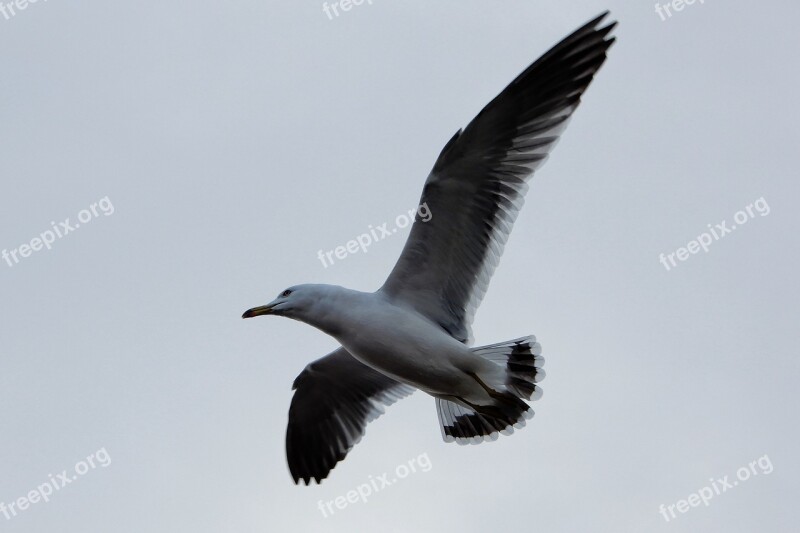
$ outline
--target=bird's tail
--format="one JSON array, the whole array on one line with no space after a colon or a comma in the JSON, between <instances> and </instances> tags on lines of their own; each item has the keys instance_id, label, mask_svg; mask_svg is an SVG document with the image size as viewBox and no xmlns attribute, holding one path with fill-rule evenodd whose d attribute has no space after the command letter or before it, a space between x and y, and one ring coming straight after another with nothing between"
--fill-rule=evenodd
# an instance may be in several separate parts
<instances>
[{"instance_id":1,"label":"bird's tail","mask_svg":"<svg viewBox=\"0 0 800 533\"><path fill-rule=\"evenodd\" d=\"M496 440L499 433L509 434L525 425L525 421L533 416L534 412L523 399L534 401L541 397L542 389L535 384L544 379L545 373L543 369L544 359L541 355L541 347L533 335L513 340L481 347L472 348L473 353L498 365L500 371L491 375L475 375L476 380L486 389L492 399L492 403L488 405L473 405L455 398L450 399L436 398L436 404L444 440L449 443L455 441L461 444L474 444L489 440Z\"/></svg>"}]
</instances>

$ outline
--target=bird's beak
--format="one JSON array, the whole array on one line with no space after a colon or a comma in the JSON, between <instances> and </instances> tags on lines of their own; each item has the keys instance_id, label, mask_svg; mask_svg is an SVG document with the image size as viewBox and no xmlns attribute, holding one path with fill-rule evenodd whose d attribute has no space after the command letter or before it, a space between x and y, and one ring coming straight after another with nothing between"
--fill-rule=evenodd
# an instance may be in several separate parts
<instances>
[{"instance_id":1,"label":"bird's beak","mask_svg":"<svg viewBox=\"0 0 800 533\"><path fill-rule=\"evenodd\" d=\"M250 318L258 316L265 315L273 314L273 308L276 304L276 302L272 302L272 303L250 309L245 312L242 316L242 318Z\"/></svg>"}]
</instances>

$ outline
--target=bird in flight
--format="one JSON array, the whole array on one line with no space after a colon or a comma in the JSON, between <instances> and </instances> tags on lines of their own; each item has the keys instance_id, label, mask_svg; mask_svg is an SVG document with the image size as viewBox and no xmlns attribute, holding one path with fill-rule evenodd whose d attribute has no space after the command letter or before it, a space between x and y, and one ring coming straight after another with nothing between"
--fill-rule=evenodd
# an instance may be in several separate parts
<instances>
[{"instance_id":1,"label":"bird in flight","mask_svg":"<svg viewBox=\"0 0 800 533\"><path fill-rule=\"evenodd\" d=\"M533 336L472 348L471 325L523 201L529 177L545 162L615 39L609 36L616 22L603 25L607 11L575 31L530 65L445 145L424 184L420 205L426 204L431 215L424 220L417 215L399 260L382 287L371 294L332 285L304 284L288 288L269 304L247 310L242 318L276 314L304 322L334 337L342 346L308 365L294 381L286 438L287 461L294 482L321 482L363 436L367 424L382 414L385 407L419 389L434 397L443 438L447 442L478 443L521 428L534 413L528 403L542 396L538 383L544 376L541 346Z\"/></svg>"}]
</instances>

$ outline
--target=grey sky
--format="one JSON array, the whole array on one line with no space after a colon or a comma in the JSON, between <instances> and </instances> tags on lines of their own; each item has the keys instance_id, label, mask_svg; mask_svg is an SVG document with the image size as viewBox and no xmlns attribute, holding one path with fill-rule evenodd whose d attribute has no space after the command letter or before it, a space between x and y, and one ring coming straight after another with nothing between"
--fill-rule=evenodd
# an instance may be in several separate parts
<instances>
[{"instance_id":1,"label":"grey sky","mask_svg":"<svg viewBox=\"0 0 800 533\"><path fill-rule=\"evenodd\" d=\"M0 251L16 249L107 196L115 208L12 266L0 259L0 402L2 409L0 501L8 504L103 447L112 460L8 520L0 513L0 529L11 532L434 531L536 530L541 531L793 531L798 519L797 341L798 191L796 165L797 3L699 0L663 22L649 1L436 2L373 0L329 20L319 2L73 2L40 0L7 19L0 14L0 122L3 195L0 199ZM537 174L473 327L478 346L534 333L543 344L547 373L535 418L513 436L470 448L441 442L433 400L420 392L390 408L322 486L294 487L284 462L284 434L292 381L307 363L333 349L335 341L303 324L283 319L240 320L244 309L270 301L284 287L303 282L333 283L368 291L380 286L400 253L407 229L325 269L316 254L334 247L415 207L427 174L444 143L528 64L569 32L608 7L619 22L616 43L549 161ZM666 523L658 511L766 454L774 467ZM763 197L770 209L668 271L658 260ZM325 518L317 506L426 453L432 466Z\"/></svg>"}]
</instances>

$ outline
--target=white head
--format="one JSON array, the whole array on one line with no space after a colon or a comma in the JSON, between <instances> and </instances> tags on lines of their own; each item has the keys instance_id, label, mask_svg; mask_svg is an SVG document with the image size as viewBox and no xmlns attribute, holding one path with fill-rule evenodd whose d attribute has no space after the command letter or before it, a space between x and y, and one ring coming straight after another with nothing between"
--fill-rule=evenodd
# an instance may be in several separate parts
<instances>
[{"instance_id":1,"label":"white head","mask_svg":"<svg viewBox=\"0 0 800 533\"><path fill-rule=\"evenodd\" d=\"M283 316L307 323L325 331L330 330L334 325L337 307L341 305L340 297L349 291L339 286L316 284L304 284L290 287L281 292L273 301L265 305L248 309L241 318L250 318L265 315L272 315Z\"/></svg>"}]
</instances>

